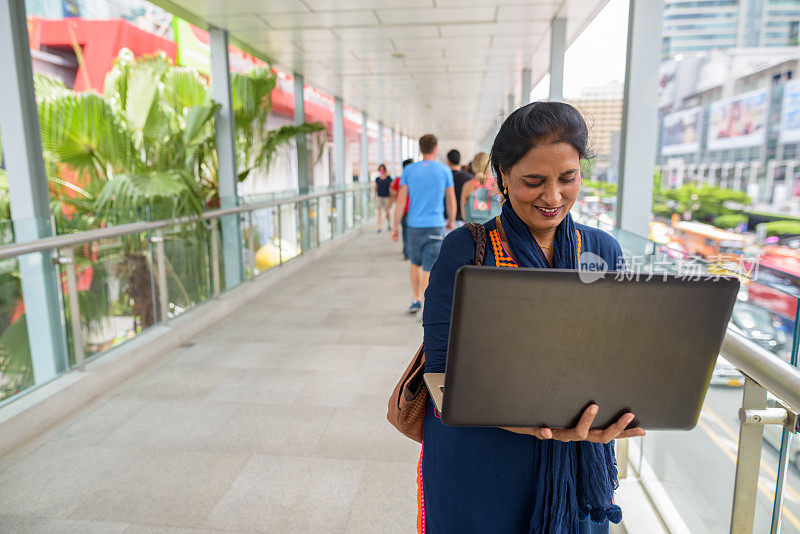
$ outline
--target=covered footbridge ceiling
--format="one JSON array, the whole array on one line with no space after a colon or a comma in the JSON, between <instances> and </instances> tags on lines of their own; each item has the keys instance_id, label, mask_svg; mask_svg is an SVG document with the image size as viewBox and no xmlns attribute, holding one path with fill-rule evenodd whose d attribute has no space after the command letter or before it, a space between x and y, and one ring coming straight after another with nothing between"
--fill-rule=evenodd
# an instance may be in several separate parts
<instances>
[{"instance_id":1,"label":"covered footbridge ceiling","mask_svg":"<svg viewBox=\"0 0 800 534\"><path fill-rule=\"evenodd\" d=\"M520 104L522 69L531 68L533 86L547 73L549 66L551 19L566 18L566 43L570 44L606 4L605 0L161 0L153 2L202 27L214 26L228 30L232 39L269 59L278 68L303 74L305 82L333 96L341 96L347 105L367 112L370 117L414 136L430 131L446 139L482 140L506 107L511 93Z\"/></svg>"}]
</instances>

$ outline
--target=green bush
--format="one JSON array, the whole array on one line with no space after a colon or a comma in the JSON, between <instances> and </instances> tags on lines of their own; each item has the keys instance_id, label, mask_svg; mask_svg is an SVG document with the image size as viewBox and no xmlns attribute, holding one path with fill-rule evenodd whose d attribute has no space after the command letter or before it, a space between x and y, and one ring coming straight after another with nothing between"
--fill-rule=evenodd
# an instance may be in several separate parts
<instances>
[{"instance_id":1,"label":"green bush","mask_svg":"<svg viewBox=\"0 0 800 534\"><path fill-rule=\"evenodd\" d=\"M718 216L713 219L713 224L719 228L725 229L729 229L737 227L740 223L745 222L749 219L747 216L740 214L727 214Z\"/></svg>"},{"instance_id":2,"label":"green bush","mask_svg":"<svg viewBox=\"0 0 800 534\"><path fill-rule=\"evenodd\" d=\"M766 230L768 236L787 236L800 235L800 222L788 221L776 221L772 222L764 223Z\"/></svg>"}]
</instances>

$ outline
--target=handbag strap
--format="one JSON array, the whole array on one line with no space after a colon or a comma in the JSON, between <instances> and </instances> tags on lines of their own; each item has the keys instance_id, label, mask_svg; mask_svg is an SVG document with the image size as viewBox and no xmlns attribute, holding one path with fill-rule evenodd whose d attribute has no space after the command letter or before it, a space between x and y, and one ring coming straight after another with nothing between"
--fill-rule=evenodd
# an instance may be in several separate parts
<instances>
[{"instance_id":1,"label":"handbag strap","mask_svg":"<svg viewBox=\"0 0 800 534\"><path fill-rule=\"evenodd\" d=\"M487 235L486 230L483 224L475 223L466 223L464 226L468 228L475 242L475 258L474 265L484 265L486 253Z\"/></svg>"}]
</instances>

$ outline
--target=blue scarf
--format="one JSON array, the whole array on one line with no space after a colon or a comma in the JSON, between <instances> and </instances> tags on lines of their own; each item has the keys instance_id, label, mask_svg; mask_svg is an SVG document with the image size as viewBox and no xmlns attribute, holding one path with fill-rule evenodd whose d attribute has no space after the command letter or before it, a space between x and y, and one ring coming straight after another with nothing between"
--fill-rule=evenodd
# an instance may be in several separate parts
<instances>
[{"instance_id":1,"label":"blue scarf","mask_svg":"<svg viewBox=\"0 0 800 534\"><path fill-rule=\"evenodd\" d=\"M533 450L536 471L534 479L536 499L530 525L530 533L562 534L578 532L578 521L584 521L588 517L596 524L603 524L608 520L614 523L621 522L621 509L612 503L614 490L618 487L616 462L613 443L601 444L586 442L562 442L554 440L535 440ZM520 267L541 268L551 268L546 257L526 225L513 210L509 202L503 202L501 220L513 257ZM574 269L578 268L577 240L575 224L569 212L556 229L554 247L553 268Z\"/></svg>"}]
</instances>

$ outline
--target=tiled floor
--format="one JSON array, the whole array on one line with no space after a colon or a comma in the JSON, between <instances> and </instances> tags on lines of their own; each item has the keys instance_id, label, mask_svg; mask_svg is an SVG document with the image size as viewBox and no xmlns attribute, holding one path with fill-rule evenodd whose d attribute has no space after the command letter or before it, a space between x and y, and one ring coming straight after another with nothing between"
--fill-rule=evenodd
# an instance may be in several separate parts
<instances>
[{"instance_id":1,"label":"tiled floor","mask_svg":"<svg viewBox=\"0 0 800 534\"><path fill-rule=\"evenodd\" d=\"M194 345L165 356L162 361L96 401L38 442L0 460L0 533L199 533L214 532L371 533L414 532L416 519L416 463L420 447L397 433L385 420L387 398L421 338L420 319L405 313L410 299L407 263L403 262L399 248L385 233L361 235L295 275L196 340Z\"/></svg>"}]
</instances>

